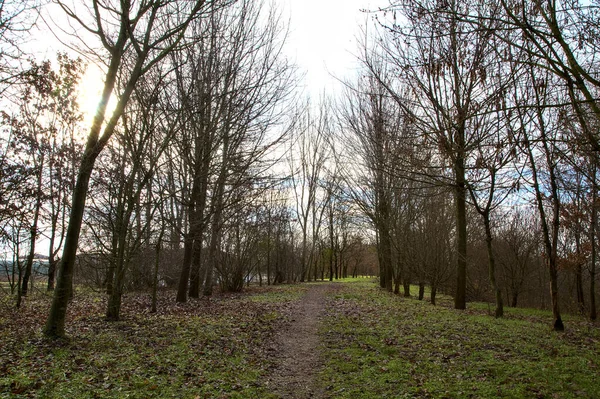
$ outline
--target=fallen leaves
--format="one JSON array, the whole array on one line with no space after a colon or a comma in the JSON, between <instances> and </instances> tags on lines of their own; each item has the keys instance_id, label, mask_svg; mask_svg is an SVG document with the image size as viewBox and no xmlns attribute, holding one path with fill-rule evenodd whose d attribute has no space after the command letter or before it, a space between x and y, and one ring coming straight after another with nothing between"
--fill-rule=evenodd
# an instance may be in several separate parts
<instances>
[{"instance_id":1,"label":"fallen leaves","mask_svg":"<svg viewBox=\"0 0 600 399\"><path fill-rule=\"evenodd\" d=\"M135 398L166 397L229 397L234 393L243 397L264 397L268 395L262 381L269 368L269 347L274 329L282 325L289 316L291 299L298 296L273 289L281 300L271 301L255 300L254 296L268 295L268 289L253 292L249 294L217 295L210 299L192 300L184 304L175 303L173 292L160 292L158 313L150 313L150 297L146 294L128 294L123 299L122 320L118 322L106 322L103 315L106 304L104 295L88 291L78 292L69 308L67 328L70 339L61 341L47 341L40 333L51 298L45 295L31 296L19 312L3 313L0 319L0 392L8 392L15 397L102 397L127 396Z\"/></svg>"}]
</instances>

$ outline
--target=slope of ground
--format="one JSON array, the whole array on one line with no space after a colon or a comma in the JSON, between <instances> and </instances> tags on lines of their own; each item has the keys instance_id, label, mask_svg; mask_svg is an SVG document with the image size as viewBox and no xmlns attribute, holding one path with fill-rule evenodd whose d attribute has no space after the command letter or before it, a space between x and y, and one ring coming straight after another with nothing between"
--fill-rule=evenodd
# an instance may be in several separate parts
<instances>
[{"instance_id":1,"label":"slope of ground","mask_svg":"<svg viewBox=\"0 0 600 399\"><path fill-rule=\"evenodd\" d=\"M489 315L488 306L481 304L470 304L468 311L458 311L446 306L435 307L428 303L398 297L383 291L371 283L345 284L343 290L329 299L322 327L324 352L323 358L328 359L321 377L328 385L328 398L498 398L600 398L600 332L597 326L577 317L566 317L567 332L557 333L551 330L551 313L527 309L506 309L506 318L498 320Z\"/></svg>"},{"instance_id":2,"label":"slope of ground","mask_svg":"<svg viewBox=\"0 0 600 399\"><path fill-rule=\"evenodd\" d=\"M103 320L105 296L78 290L69 310L69 341L49 343L39 335L51 299L40 291L27 298L24 308L18 312L12 308L12 298L0 297L0 398L348 398L493 398L497 397L532 398L600 398L600 333L598 327L576 317L566 317L566 333L551 332L549 312L507 308L507 318L499 321L490 316L486 305L472 304L464 313L443 305L435 307L425 302L397 297L379 289L373 280L360 279L354 281L254 288L241 295L227 295L176 305L172 291L163 293L157 314L148 313L150 301L147 295L130 295L124 298L123 321L109 324Z\"/></svg>"}]
</instances>

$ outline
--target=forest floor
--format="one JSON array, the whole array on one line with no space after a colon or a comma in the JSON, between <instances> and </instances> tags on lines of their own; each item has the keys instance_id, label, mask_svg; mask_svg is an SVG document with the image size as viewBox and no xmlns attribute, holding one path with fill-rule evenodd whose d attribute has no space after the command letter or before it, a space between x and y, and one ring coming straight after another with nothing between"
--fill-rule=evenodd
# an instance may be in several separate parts
<instances>
[{"instance_id":1,"label":"forest floor","mask_svg":"<svg viewBox=\"0 0 600 399\"><path fill-rule=\"evenodd\" d=\"M251 287L241 294L224 294L180 304L174 302L174 292L161 292L157 313L149 313L150 299L147 294L129 294L123 299L122 321L106 322L103 317L106 304L106 295L86 289L78 289L69 308L67 324L69 339L57 342L45 340L40 334L52 298L41 290L30 295L20 310L14 309L14 299L0 290L0 398L299 398L353 398L596 398L600 397L600 327L577 316L565 316L566 332L557 334L551 330L550 312L528 309L506 309L506 318L494 319L488 304L471 303L466 311L454 311L450 298L440 297L436 307L424 301L395 296L380 289L372 279L358 279L334 283L314 283L269 287Z\"/></svg>"}]
</instances>

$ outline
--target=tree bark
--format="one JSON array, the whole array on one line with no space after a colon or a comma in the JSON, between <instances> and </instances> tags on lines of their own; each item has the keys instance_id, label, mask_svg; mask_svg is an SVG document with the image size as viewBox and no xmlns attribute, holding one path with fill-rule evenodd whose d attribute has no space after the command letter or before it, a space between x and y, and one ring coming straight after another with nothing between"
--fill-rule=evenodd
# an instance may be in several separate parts
<instances>
[{"instance_id":1,"label":"tree bark","mask_svg":"<svg viewBox=\"0 0 600 399\"><path fill-rule=\"evenodd\" d=\"M406 298L410 298L411 296L410 288L411 288L410 280L406 278L404 278L403 281L403 288L404 292L403 296Z\"/></svg>"},{"instance_id":2,"label":"tree bark","mask_svg":"<svg viewBox=\"0 0 600 399\"><path fill-rule=\"evenodd\" d=\"M22 296L26 296L28 292L28 287L32 272L35 253L35 249L38 232L38 225L39 217L42 205L42 183L44 159L44 153L41 154L39 168L37 177L36 198L33 221L30 230L30 248L25 267L24 275L22 280L21 293ZM18 308L20 305L20 300L17 306Z\"/></svg>"},{"instance_id":3,"label":"tree bark","mask_svg":"<svg viewBox=\"0 0 600 399\"><path fill-rule=\"evenodd\" d=\"M516 308L518 303L518 293L516 291L512 293L511 307Z\"/></svg>"},{"instance_id":4,"label":"tree bark","mask_svg":"<svg viewBox=\"0 0 600 399\"><path fill-rule=\"evenodd\" d=\"M598 188L594 177L594 181L592 185L592 198L591 211L590 234L591 249L590 262L590 269L589 273L590 275L590 312L589 314L590 320L595 321L597 317L596 300L596 291L595 287L596 283L596 268L597 248L596 243L597 233L596 235L597 227L597 190ZM595 174L595 167L594 172Z\"/></svg>"},{"instance_id":5,"label":"tree bark","mask_svg":"<svg viewBox=\"0 0 600 399\"><path fill-rule=\"evenodd\" d=\"M498 318L503 317L503 300L501 291L498 286L496 279L496 274L495 257L493 252L493 248L492 241L493 240L490 223L490 218L489 211L485 211L483 215L484 221L485 230L486 238L486 245L488 257L488 261L489 277L491 285L495 295L496 306L495 313L495 317Z\"/></svg>"},{"instance_id":6,"label":"tree bark","mask_svg":"<svg viewBox=\"0 0 600 399\"><path fill-rule=\"evenodd\" d=\"M162 229L157 240L155 248L155 257L153 277L152 296L151 313L157 313L157 294L159 282L159 275L160 255L162 247L162 242L164 233L164 229Z\"/></svg>"},{"instance_id":7,"label":"tree bark","mask_svg":"<svg viewBox=\"0 0 600 399\"><path fill-rule=\"evenodd\" d=\"M467 263L467 230L466 207L465 169L464 162L464 158L462 154L458 154L454 164L455 177L456 181L455 191L456 221L457 233L456 237L457 253L457 268L455 302L455 309L466 310L466 283L467 279L466 275Z\"/></svg>"},{"instance_id":8,"label":"tree bark","mask_svg":"<svg viewBox=\"0 0 600 399\"><path fill-rule=\"evenodd\" d=\"M43 331L45 335L51 338L57 338L64 337L65 333L65 323L67 307L71 293L76 256L87 194L91 175L99 150L94 144L88 141L85 152L82 158L72 199L72 203L69 222L66 235L62 258L59 264L59 274L50 311Z\"/></svg>"}]
</instances>

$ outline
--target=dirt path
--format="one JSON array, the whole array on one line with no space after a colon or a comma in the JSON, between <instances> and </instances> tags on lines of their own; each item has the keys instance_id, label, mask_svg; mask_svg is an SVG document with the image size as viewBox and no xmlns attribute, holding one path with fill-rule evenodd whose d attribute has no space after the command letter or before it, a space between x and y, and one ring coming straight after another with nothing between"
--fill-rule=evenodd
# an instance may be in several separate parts
<instances>
[{"instance_id":1,"label":"dirt path","mask_svg":"<svg viewBox=\"0 0 600 399\"><path fill-rule=\"evenodd\" d=\"M292 320L288 327L279 332L275 339L276 353L275 365L268 383L274 393L283 399L321 398L324 394L315 382L316 375L322 366L320 356L318 331L319 319L325 308L325 294L334 289L334 284L324 283L311 285L306 293L297 304L298 308L294 310Z\"/></svg>"}]
</instances>

